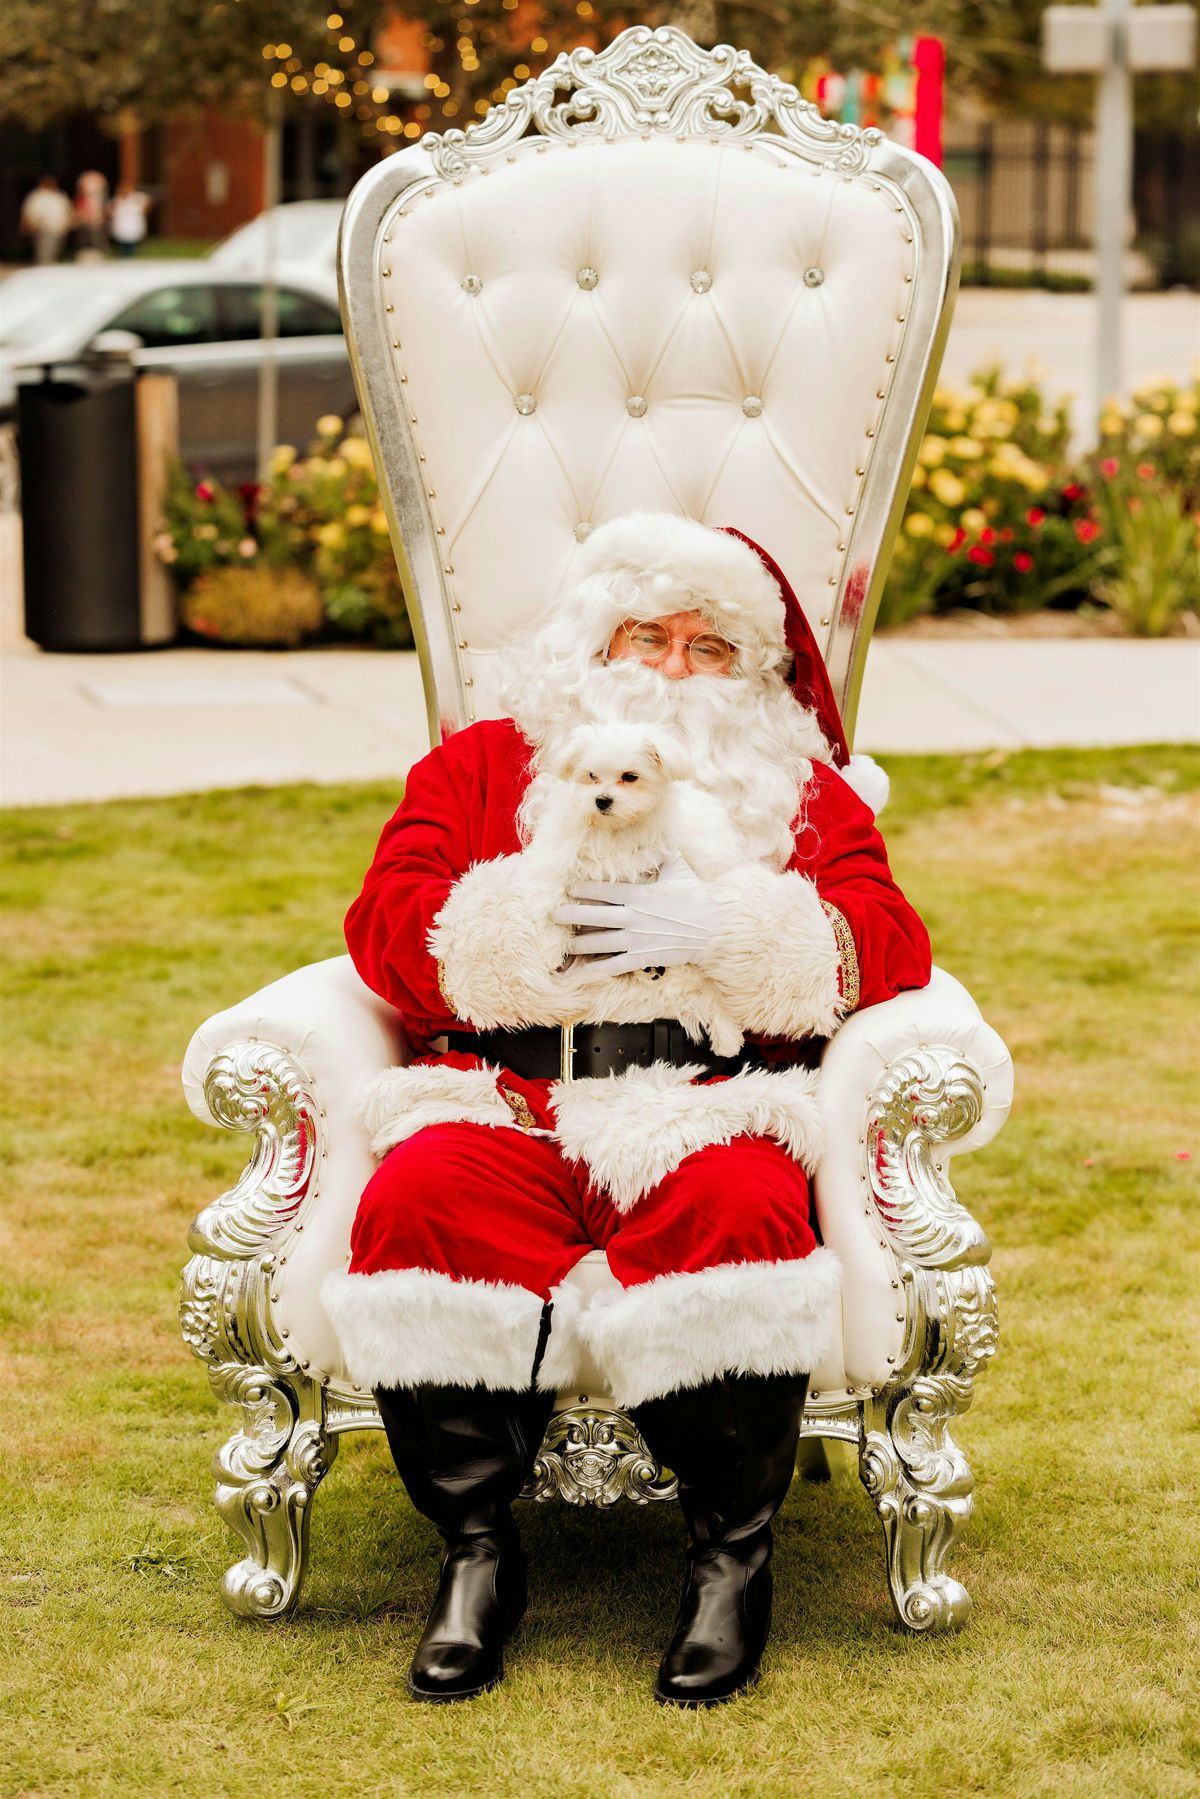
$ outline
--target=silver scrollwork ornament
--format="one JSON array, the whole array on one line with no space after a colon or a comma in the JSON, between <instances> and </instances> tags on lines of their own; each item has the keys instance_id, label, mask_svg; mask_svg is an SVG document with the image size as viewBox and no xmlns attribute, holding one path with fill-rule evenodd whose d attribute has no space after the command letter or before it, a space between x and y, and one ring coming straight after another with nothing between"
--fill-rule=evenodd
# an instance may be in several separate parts
<instances>
[{"instance_id":1,"label":"silver scrollwork ornament","mask_svg":"<svg viewBox=\"0 0 1200 1799\"><path fill-rule=\"evenodd\" d=\"M653 29L640 25L624 31L601 53L585 48L562 54L539 76L516 88L478 123L442 134L427 134L422 143L439 175L454 180L519 141L531 126L547 138L566 142L614 138L650 131L677 136L704 136L745 142L767 134L777 142L781 139L808 159L847 175L863 170L882 134L823 118L817 106L802 100L796 87L766 72L746 53L723 43L705 51L675 25Z\"/></svg>"},{"instance_id":2,"label":"silver scrollwork ornament","mask_svg":"<svg viewBox=\"0 0 1200 1799\"><path fill-rule=\"evenodd\" d=\"M572 1505L606 1508L623 1498L638 1504L675 1498L678 1482L664 1474L631 1421L623 1413L587 1407L573 1407L553 1417L523 1496L541 1501L559 1497Z\"/></svg>"}]
</instances>

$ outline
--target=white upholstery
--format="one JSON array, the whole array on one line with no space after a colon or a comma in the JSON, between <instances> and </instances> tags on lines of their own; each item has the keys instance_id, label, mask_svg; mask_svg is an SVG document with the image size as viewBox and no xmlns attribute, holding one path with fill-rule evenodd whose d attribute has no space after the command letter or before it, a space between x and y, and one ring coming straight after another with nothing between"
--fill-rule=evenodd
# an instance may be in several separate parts
<instances>
[{"instance_id":1,"label":"white upholstery","mask_svg":"<svg viewBox=\"0 0 1200 1799\"><path fill-rule=\"evenodd\" d=\"M712 524L734 523L764 544L784 567L822 642L903 334L914 264L913 224L893 192L872 177L804 163L768 137L750 144L648 135L614 141L522 143L508 159L399 200L378 243L379 277L398 385L420 456L462 663L472 689L468 717L495 713L495 649L570 581L580 537L592 526L639 506L678 511Z\"/></svg>"},{"instance_id":2,"label":"white upholstery","mask_svg":"<svg viewBox=\"0 0 1200 1799\"><path fill-rule=\"evenodd\" d=\"M348 1263L350 1231L361 1192L375 1166L358 1113L364 1089L374 1075L406 1054L396 1015L361 982L347 956L304 967L206 1023L191 1041L183 1078L191 1110L207 1119L203 1079L211 1060L232 1043L252 1039L286 1050L305 1071L320 1102L325 1154L311 1195L290 1229L274 1244L273 1317L306 1373L352 1390L318 1292L325 1273ZM883 1385L902 1338L894 1256L882 1239L877 1216L863 1208L861 1137L865 1102L883 1070L907 1051L926 1043L950 1045L976 1061L986 1081L984 1113L971 1135L947 1149L947 1155L983 1145L1000 1128L1011 1104L1012 1072L1007 1052L959 983L938 969L929 987L853 1016L841 1027L825 1055L821 1089L830 1145L815 1181L821 1234L843 1264L842 1341L813 1377L811 1387L827 1401ZM593 1251L578 1264L569 1281L587 1294L615 1283L603 1252ZM603 1397L603 1384L593 1369L580 1386L592 1400ZM563 1396L564 1404L580 1399L574 1391Z\"/></svg>"}]
</instances>

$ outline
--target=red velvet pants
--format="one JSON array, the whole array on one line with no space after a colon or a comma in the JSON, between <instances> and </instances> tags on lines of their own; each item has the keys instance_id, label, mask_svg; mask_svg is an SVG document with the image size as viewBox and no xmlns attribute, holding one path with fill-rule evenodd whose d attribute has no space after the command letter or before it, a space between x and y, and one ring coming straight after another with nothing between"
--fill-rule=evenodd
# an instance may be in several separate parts
<instances>
[{"instance_id":1,"label":"red velvet pants","mask_svg":"<svg viewBox=\"0 0 1200 1799\"><path fill-rule=\"evenodd\" d=\"M426 1269L460 1280L511 1283L545 1299L589 1248L604 1249L616 1279L626 1288L669 1274L691 1273L728 1264L789 1262L806 1258L815 1248L808 1177L778 1144L768 1139L744 1137L694 1152L623 1216L550 1139L469 1122L433 1125L399 1144L386 1156L362 1196L352 1235L350 1273L373 1274L387 1270Z\"/></svg>"}]
</instances>

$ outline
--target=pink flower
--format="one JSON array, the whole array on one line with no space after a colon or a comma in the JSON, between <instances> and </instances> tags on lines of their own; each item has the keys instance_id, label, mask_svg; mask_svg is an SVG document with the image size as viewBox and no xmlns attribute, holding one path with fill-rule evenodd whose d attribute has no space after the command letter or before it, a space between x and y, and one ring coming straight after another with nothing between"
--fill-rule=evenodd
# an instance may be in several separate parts
<instances>
[{"instance_id":1,"label":"pink flower","mask_svg":"<svg viewBox=\"0 0 1200 1799\"><path fill-rule=\"evenodd\" d=\"M1032 507L1027 510L1025 517L1027 522L1031 527L1036 528L1040 527L1044 520L1046 515L1043 509L1036 507Z\"/></svg>"},{"instance_id":2,"label":"pink flower","mask_svg":"<svg viewBox=\"0 0 1200 1799\"><path fill-rule=\"evenodd\" d=\"M207 482L198 482L194 490L196 498L207 503L212 501L215 496L213 487Z\"/></svg>"},{"instance_id":3,"label":"pink flower","mask_svg":"<svg viewBox=\"0 0 1200 1799\"><path fill-rule=\"evenodd\" d=\"M990 567L995 564L995 556L991 551L976 544L967 551L968 559L979 566Z\"/></svg>"},{"instance_id":4,"label":"pink flower","mask_svg":"<svg viewBox=\"0 0 1200 1799\"><path fill-rule=\"evenodd\" d=\"M980 533L980 542L985 545L991 545L996 539L996 532L991 526L985 526Z\"/></svg>"},{"instance_id":5,"label":"pink flower","mask_svg":"<svg viewBox=\"0 0 1200 1799\"><path fill-rule=\"evenodd\" d=\"M1184 1162L1191 1160L1191 1152L1185 1150L1175 1151L1175 1158L1177 1161Z\"/></svg>"},{"instance_id":6,"label":"pink flower","mask_svg":"<svg viewBox=\"0 0 1200 1799\"><path fill-rule=\"evenodd\" d=\"M1078 541L1082 544L1086 544L1095 540L1101 534L1101 527L1096 520L1089 518L1075 520L1073 528Z\"/></svg>"},{"instance_id":7,"label":"pink flower","mask_svg":"<svg viewBox=\"0 0 1200 1799\"><path fill-rule=\"evenodd\" d=\"M1013 566L1020 574L1026 574L1034 568L1034 558L1026 551L1022 550L1015 553L1013 559Z\"/></svg>"},{"instance_id":8,"label":"pink flower","mask_svg":"<svg viewBox=\"0 0 1200 1799\"><path fill-rule=\"evenodd\" d=\"M1105 457L1100 464L1100 471L1107 478L1111 478L1117 475L1120 469L1120 464L1118 459L1114 457Z\"/></svg>"},{"instance_id":9,"label":"pink flower","mask_svg":"<svg viewBox=\"0 0 1200 1799\"><path fill-rule=\"evenodd\" d=\"M253 558L257 551L256 541L251 537L246 537L238 542L238 553L245 559Z\"/></svg>"},{"instance_id":10,"label":"pink flower","mask_svg":"<svg viewBox=\"0 0 1200 1799\"><path fill-rule=\"evenodd\" d=\"M1061 489L1061 497L1070 503L1074 502L1082 496L1084 489L1078 483L1069 483Z\"/></svg>"},{"instance_id":11,"label":"pink flower","mask_svg":"<svg viewBox=\"0 0 1200 1799\"><path fill-rule=\"evenodd\" d=\"M958 550L966 540L967 533L963 528L959 527L955 531L953 536L947 546L948 552L952 554L957 552Z\"/></svg>"},{"instance_id":12,"label":"pink flower","mask_svg":"<svg viewBox=\"0 0 1200 1799\"><path fill-rule=\"evenodd\" d=\"M1145 461L1137 464L1137 473L1139 477L1145 480L1153 479L1156 471L1153 464Z\"/></svg>"},{"instance_id":13,"label":"pink flower","mask_svg":"<svg viewBox=\"0 0 1200 1799\"><path fill-rule=\"evenodd\" d=\"M1091 1157L1084 1157L1082 1166L1091 1168L1095 1166L1095 1158Z\"/></svg>"}]
</instances>

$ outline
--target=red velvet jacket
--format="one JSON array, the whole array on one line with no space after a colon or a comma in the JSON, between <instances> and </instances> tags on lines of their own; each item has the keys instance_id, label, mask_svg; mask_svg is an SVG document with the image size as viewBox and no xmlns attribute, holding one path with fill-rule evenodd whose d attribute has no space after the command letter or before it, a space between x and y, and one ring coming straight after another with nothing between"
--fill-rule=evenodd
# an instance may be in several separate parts
<instances>
[{"instance_id":1,"label":"red velvet jacket","mask_svg":"<svg viewBox=\"0 0 1200 1799\"><path fill-rule=\"evenodd\" d=\"M398 1009L415 1047L456 1026L439 986L437 963L427 948L428 932L454 883L474 864L519 851L515 816L530 778L531 747L510 720L488 720L459 732L412 767L403 801L384 830L361 893L346 917L346 939L351 956L363 982ZM814 764L814 777L804 794L805 825L798 831L790 868L812 879L839 938L841 990L846 1011L881 1002L903 990L926 986L932 969L927 929L892 879L883 841L866 806L833 769Z\"/></svg>"}]
</instances>

